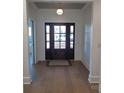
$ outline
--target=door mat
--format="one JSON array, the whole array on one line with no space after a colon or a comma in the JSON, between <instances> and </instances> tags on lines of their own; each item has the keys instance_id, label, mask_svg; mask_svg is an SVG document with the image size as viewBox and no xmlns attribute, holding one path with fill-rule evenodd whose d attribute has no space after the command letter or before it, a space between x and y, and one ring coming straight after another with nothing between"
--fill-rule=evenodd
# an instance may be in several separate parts
<instances>
[{"instance_id":1,"label":"door mat","mask_svg":"<svg viewBox=\"0 0 124 93\"><path fill-rule=\"evenodd\" d=\"M48 62L48 66L69 66L70 65L69 61L65 60L53 60Z\"/></svg>"}]
</instances>

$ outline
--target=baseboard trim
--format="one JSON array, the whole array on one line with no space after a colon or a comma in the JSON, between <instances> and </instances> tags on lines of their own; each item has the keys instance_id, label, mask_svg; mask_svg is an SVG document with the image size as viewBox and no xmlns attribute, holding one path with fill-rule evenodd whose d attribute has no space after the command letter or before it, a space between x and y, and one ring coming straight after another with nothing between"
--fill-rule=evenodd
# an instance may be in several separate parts
<instances>
[{"instance_id":1,"label":"baseboard trim","mask_svg":"<svg viewBox=\"0 0 124 93\"><path fill-rule=\"evenodd\" d=\"M90 74L88 79L89 83L100 83L100 77L98 76L90 76Z\"/></svg>"},{"instance_id":2,"label":"baseboard trim","mask_svg":"<svg viewBox=\"0 0 124 93\"><path fill-rule=\"evenodd\" d=\"M31 84L32 82L31 77L24 77L23 79L23 83L26 84Z\"/></svg>"},{"instance_id":3,"label":"baseboard trim","mask_svg":"<svg viewBox=\"0 0 124 93\"><path fill-rule=\"evenodd\" d=\"M88 72L89 70L88 64L87 64L83 61L80 62L87 68Z\"/></svg>"},{"instance_id":4,"label":"baseboard trim","mask_svg":"<svg viewBox=\"0 0 124 93\"><path fill-rule=\"evenodd\" d=\"M101 82L99 85L99 93L101 93Z\"/></svg>"}]
</instances>

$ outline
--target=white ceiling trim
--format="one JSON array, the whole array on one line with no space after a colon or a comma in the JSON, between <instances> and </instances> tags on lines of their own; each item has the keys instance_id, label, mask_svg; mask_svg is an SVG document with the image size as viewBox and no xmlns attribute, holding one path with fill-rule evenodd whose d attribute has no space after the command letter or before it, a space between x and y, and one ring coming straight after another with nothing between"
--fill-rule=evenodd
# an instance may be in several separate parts
<instances>
[{"instance_id":1,"label":"white ceiling trim","mask_svg":"<svg viewBox=\"0 0 124 93\"><path fill-rule=\"evenodd\" d=\"M65 2L67 3L61 2L62 3L58 2L60 3L56 2L34 2L35 5L40 9L55 9L59 8L66 9L81 9L87 4L85 3L69 3Z\"/></svg>"},{"instance_id":2,"label":"white ceiling trim","mask_svg":"<svg viewBox=\"0 0 124 93\"><path fill-rule=\"evenodd\" d=\"M72 2L70 3L75 2L73 3L80 2L87 2L96 1L94 0L26 0L29 2Z\"/></svg>"}]
</instances>

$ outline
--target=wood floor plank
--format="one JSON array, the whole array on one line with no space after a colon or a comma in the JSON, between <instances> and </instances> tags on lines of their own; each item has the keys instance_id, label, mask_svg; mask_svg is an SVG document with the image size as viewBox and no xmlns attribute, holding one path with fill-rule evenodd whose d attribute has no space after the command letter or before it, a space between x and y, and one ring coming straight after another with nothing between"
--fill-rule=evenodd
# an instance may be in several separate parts
<instances>
[{"instance_id":1,"label":"wood floor plank","mask_svg":"<svg viewBox=\"0 0 124 93\"><path fill-rule=\"evenodd\" d=\"M88 73L86 69L81 65L81 62L72 62L72 66L64 66L60 67L46 66L46 63L44 62L42 62L37 64L33 66L31 67L33 67L32 72L35 78L33 78L33 81L31 85L24 85L24 93L97 93L95 89L95 92L90 89L89 84L87 79L88 77Z\"/></svg>"},{"instance_id":2,"label":"wood floor plank","mask_svg":"<svg viewBox=\"0 0 124 93\"><path fill-rule=\"evenodd\" d=\"M70 78L69 68L66 68L65 66L65 88L66 86L65 91L66 89L65 93L74 93L74 89L72 83L71 76Z\"/></svg>"}]
</instances>

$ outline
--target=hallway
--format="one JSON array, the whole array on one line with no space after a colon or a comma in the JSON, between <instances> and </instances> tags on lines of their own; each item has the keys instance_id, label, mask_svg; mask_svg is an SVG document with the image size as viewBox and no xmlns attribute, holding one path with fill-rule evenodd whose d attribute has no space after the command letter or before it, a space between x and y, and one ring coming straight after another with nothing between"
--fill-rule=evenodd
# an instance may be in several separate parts
<instances>
[{"instance_id":1,"label":"hallway","mask_svg":"<svg viewBox=\"0 0 124 93\"><path fill-rule=\"evenodd\" d=\"M60 66L62 67L55 66L57 67L53 66L46 66L45 62L41 62L35 65L33 65L33 67L32 71L34 76L33 77L33 81L31 85L24 85L24 93L97 93L97 90L92 90L91 91L90 86L87 79L88 77L88 72L86 68L80 63L82 62L72 62L72 66Z\"/></svg>"}]
</instances>

